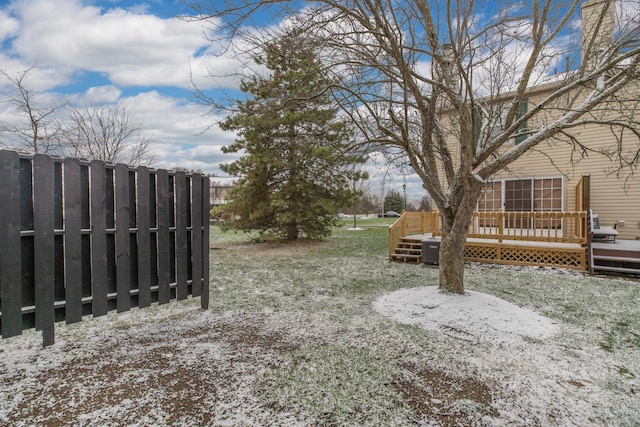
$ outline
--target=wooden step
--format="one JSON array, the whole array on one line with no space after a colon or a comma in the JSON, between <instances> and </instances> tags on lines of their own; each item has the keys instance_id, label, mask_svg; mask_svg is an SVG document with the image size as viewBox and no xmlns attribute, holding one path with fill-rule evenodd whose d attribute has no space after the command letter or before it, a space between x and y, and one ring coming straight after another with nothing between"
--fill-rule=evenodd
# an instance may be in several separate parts
<instances>
[{"instance_id":1,"label":"wooden step","mask_svg":"<svg viewBox=\"0 0 640 427\"><path fill-rule=\"evenodd\" d=\"M397 246L395 247L406 248L411 248L421 250L422 248L422 243L404 242L399 242Z\"/></svg>"},{"instance_id":2,"label":"wooden step","mask_svg":"<svg viewBox=\"0 0 640 427\"><path fill-rule=\"evenodd\" d=\"M592 258L592 267L594 271L623 273L634 274L640 274L640 258L637 257L637 252L629 253L630 256L625 256L625 253L621 251L607 251L610 255L598 255L595 249ZM610 263L614 265L603 265L602 262L608 264Z\"/></svg>"},{"instance_id":3,"label":"wooden step","mask_svg":"<svg viewBox=\"0 0 640 427\"><path fill-rule=\"evenodd\" d=\"M593 268L597 271L606 271L617 272L633 274L640 274L640 268L634 268L616 267L612 266L594 265Z\"/></svg>"},{"instance_id":4,"label":"wooden step","mask_svg":"<svg viewBox=\"0 0 640 427\"><path fill-rule=\"evenodd\" d=\"M622 262L640 264L640 258L633 258L618 256L611 256L595 255L594 253L593 258L595 262L596 260L609 261Z\"/></svg>"},{"instance_id":5,"label":"wooden step","mask_svg":"<svg viewBox=\"0 0 640 427\"><path fill-rule=\"evenodd\" d=\"M422 260L422 241L419 239L405 238L401 238L394 250L390 258L393 261L419 264Z\"/></svg>"},{"instance_id":6,"label":"wooden step","mask_svg":"<svg viewBox=\"0 0 640 427\"><path fill-rule=\"evenodd\" d=\"M422 253L421 249L417 248L400 248L396 247L393 252L396 253L403 254L407 253L412 254L420 254Z\"/></svg>"},{"instance_id":7,"label":"wooden step","mask_svg":"<svg viewBox=\"0 0 640 427\"><path fill-rule=\"evenodd\" d=\"M407 263L409 262L418 264L421 262L422 258L422 254L403 254L393 253L391 257L393 261L399 261Z\"/></svg>"},{"instance_id":8,"label":"wooden step","mask_svg":"<svg viewBox=\"0 0 640 427\"><path fill-rule=\"evenodd\" d=\"M401 240L397 243L400 245L420 246L422 245L422 241L414 239L399 239Z\"/></svg>"}]
</instances>

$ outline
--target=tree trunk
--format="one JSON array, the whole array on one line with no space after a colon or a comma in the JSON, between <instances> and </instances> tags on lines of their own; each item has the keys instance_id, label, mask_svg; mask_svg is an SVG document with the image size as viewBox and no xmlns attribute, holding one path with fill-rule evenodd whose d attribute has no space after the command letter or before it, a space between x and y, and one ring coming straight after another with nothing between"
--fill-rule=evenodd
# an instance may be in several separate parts
<instances>
[{"instance_id":1,"label":"tree trunk","mask_svg":"<svg viewBox=\"0 0 640 427\"><path fill-rule=\"evenodd\" d=\"M460 189L462 194L457 203L450 209L442 213L442 236L439 257L439 287L441 291L460 294L464 294L464 256L466 240L481 187L480 183L471 181L465 188Z\"/></svg>"},{"instance_id":2,"label":"tree trunk","mask_svg":"<svg viewBox=\"0 0 640 427\"><path fill-rule=\"evenodd\" d=\"M290 241L296 240L298 237L298 229L297 222L294 218L294 220L288 223L287 226L287 240Z\"/></svg>"},{"instance_id":3,"label":"tree trunk","mask_svg":"<svg viewBox=\"0 0 640 427\"><path fill-rule=\"evenodd\" d=\"M461 233L457 228L455 232L443 233L440 249L439 258L439 287L441 291L460 294L464 294L464 252L467 233Z\"/></svg>"}]
</instances>

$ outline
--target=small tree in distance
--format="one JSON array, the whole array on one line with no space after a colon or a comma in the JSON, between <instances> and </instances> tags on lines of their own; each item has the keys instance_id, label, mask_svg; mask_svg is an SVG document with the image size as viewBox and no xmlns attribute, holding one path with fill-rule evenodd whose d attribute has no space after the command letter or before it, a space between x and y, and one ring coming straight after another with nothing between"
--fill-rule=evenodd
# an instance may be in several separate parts
<instances>
[{"instance_id":1,"label":"small tree in distance","mask_svg":"<svg viewBox=\"0 0 640 427\"><path fill-rule=\"evenodd\" d=\"M69 104L65 101L53 102L27 85L27 79L36 68L35 64L14 77L9 74L4 70L0 69L0 76L7 80L10 88L4 93L0 93L0 105L4 104L13 115L17 117L15 121L0 121L0 131L9 134L11 138L7 138L2 142L3 146L34 154L38 153L59 155L63 153L64 135L64 129L61 118L61 114Z\"/></svg>"},{"instance_id":2,"label":"small tree in distance","mask_svg":"<svg viewBox=\"0 0 640 427\"><path fill-rule=\"evenodd\" d=\"M74 156L100 160L111 163L123 162L132 165L151 165L153 158L150 153L151 139L142 134L142 123L135 121L124 105L105 105L94 107L86 104L82 107L71 107L69 127L66 133L65 151Z\"/></svg>"},{"instance_id":3,"label":"small tree in distance","mask_svg":"<svg viewBox=\"0 0 640 427\"><path fill-rule=\"evenodd\" d=\"M360 207L362 199L369 187L367 181L369 177L368 173L366 171L355 169L362 165L354 165L350 172L351 172L350 188L351 192L351 206L353 209L353 228L357 229L357 219L358 207Z\"/></svg>"},{"instance_id":4,"label":"small tree in distance","mask_svg":"<svg viewBox=\"0 0 640 427\"><path fill-rule=\"evenodd\" d=\"M264 45L264 57L256 57L254 61L271 71L270 77L256 75L244 80L240 88L247 96L246 100L238 101L238 111L220 124L222 129L238 131L238 137L234 143L222 150L226 153L246 152L238 161L221 166L222 170L239 179L231 195L231 201L227 206L235 218L232 226L242 230L258 229L289 241L296 240L302 233L310 238L326 237L335 223L338 206L348 205L352 201L349 183L360 180L364 175L352 166L365 160L361 155L348 152L345 145L352 135L346 123L337 118L336 109L326 91L327 87L314 49L299 32L293 31L277 41Z\"/></svg>"},{"instance_id":5,"label":"small tree in distance","mask_svg":"<svg viewBox=\"0 0 640 427\"><path fill-rule=\"evenodd\" d=\"M401 194L396 191L392 190L389 191L384 200L384 212L393 211L400 213L404 210L404 200Z\"/></svg>"},{"instance_id":6,"label":"small tree in distance","mask_svg":"<svg viewBox=\"0 0 640 427\"><path fill-rule=\"evenodd\" d=\"M12 120L0 121L0 133L8 134L9 138L2 138L0 146L33 154L37 153L81 157L91 160L100 160L111 163L124 162L134 165L144 164L151 165L153 158L150 153L151 139L142 135L142 123L136 121L128 111L125 105L103 105L95 107L85 104L81 107L74 107L70 101L64 101L40 94L28 86L28 78L36 69L35 65L19 73L15 78L0 68L0 78L4 78L9 84L7 91L0 94L0 106L4 105Z\"/></svg>"},{"instance_id":7,"label":"small tree in distance","mask_svg":"<svg viewBox=\"0 0 640 427\"><path fill-rule=\"evenodd\" d=\"M418 206L418 211L430 212L432 210L431 199L428 195L424 195L419 201Z\"/></svg>"}]
</instances>

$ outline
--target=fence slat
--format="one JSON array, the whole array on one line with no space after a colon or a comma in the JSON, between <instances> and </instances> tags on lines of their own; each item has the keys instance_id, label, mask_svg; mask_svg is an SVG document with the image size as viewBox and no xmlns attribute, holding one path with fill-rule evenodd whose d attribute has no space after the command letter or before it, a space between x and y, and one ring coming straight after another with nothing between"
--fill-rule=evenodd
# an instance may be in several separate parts
<instances>
[{"instance_id":1,"label":"fence slat","mask_svg":"<svg viewBox=\"0 0 640 427\"><path fill-rule=\"evenodd\" d=\"M64 223L65 239L64 239L66 283L66 290L65 297L66 301L65 310L66 323L71 324L82 320L82 280L83 276L82 259L82 238L81 233L82 193L80 164L77 159L67 158L64 162L64 210L65 214Z\"/></svg>"},{"instance_id":2,"label":"fence slat","mask_svg":"<svg viewBox=\"0 0 640 427\"><path fill-rule=\"evenodd\" d=\"M138 252L138 304L140 308L148 307L151 303L151 269L150 246L150 216L149 193L149 170L145 167L139 167L137 173L137 196L138 230L137 234Z\"/></svg>"},{"instance_id":3,"label":"fence slat","mask_svg":"<svg viewBox=\"0 0 640 427\"><path fill-rule=\"evenodd\" d=\"M106 224L106 175L105 166L102 161L91 161L91 244L92 280L92 312L94 317L106 315L108 310L107 301L107 257Z\"/></svg>"},{"instance_id":4,"label":"fence slat","mask_svg":"<svg viewBox=\"0 0 640 427\"><path fill-rule=\"evenodd\" d=\"M187 198L186 179L184 172L176 172L174 177L175 187L176 209L176 279L177 287L176 296L177 300L182 300L187 298L188 294L187 279L188 281L188 264L187 231L187 206L188 202Z\"/></svg>"},{"instance_id":5,"label":"fence slat","mask_svg":"<svg viewBox=\"0 0 640 427\"><path fill-rule=\"evenodd\" d=\"M43 335L43 346L54 344L54 300L55 280L54 235L55 215L53 215L55 202L54 169L54 162L52 158L46 155L36 154L33 159L34 191L34 232L35 294L35 309L36 329L41 330Z\"/></svg>"},{"instance_id":6,"label":"fence slat","mask_svg":"<svg viewBox=\"0 0 640 427\"><path fill-rule=\"evenodd\" d=\"M63 219L63 175L62 170L63 168L61 160L54 160L54 228L55 232L54 243L54 280L55 284L54 293L54 301L64 303L66 296L65 284L64 242L64 236L56 232L63 231L64 224ZM55 321L64 320L65 317L64 308L55 309Z\"/></svg>"},{"instance_id":7,"label":"fence slat","mask_svg":"<svg viewBox=\"0 0 640 427\"><path fill-rule=\"evenodd\" d=\"M199 207L202 206L202 176L199 174L194 174L192 178L192 202L193 206L191 210L192 216L192 256L193 260L192 267L192 297L200 296L202 292L202 234L202 209Z\"/></svg>"},{"instance_id":8,"label":"fence slat","mask_svg":"<svg viewBox=\"0 0 640 427\"><path fill-rule=\"evenodd\" d=\"M116 273L117 311L122 312L130 310L131 306L131 302L130 291L131 287L130 280L131 269L130 234L129 230L130 222L130 211L129 204L130 200L129 189L129 173L128 166L124 164L116 164L115 169L115 208L116 216L115 220L116 228Z\"/></svg>"},{"instance_id":9,"label":"fence slat","mask_svg":"<svg viewBox=\"0 0 640 427\"><path fill-rule=\"evenodd\" d=\"M210 182L208 177L203 179L202 192L202 214L204 221L203 220L202 259L202 266L203 284L201 298L201 307L204 309L208 309L209 303L209 237L210 228L209 223L210 197L209 199L210 189Z\"/></svg>"},{"instance_id":10,"label":"fence slat","mask_svg":"<svg viewBox=\"0 0 640 427\"><path fill-rule=\"evenodd\" d=\"M169 185L169 178L166 170L159 170L157 173L157 187L156 191L157 195L158 243L158 300L159 304L164 304L169 302L170 298L170 262L172 262L170 255L170 244L169 240L170 236L169 232L170 220Z\"/></svg>"},{"instance_id":11,"label":"fence slat","mask_svg":"<svg viewBox=\"0 0 640 427\"><path fill-rule=\"evenodd\" d=\"M0 242L3 242L0 246L0 309L2 313L1 332L3 338L20 335L22 331L21 296L21 284L22 278L20 225L21 221L20 202L21 191L20 180L20 160L17 153L9 151L0 151Z\"/></svg>"}]
</instances>

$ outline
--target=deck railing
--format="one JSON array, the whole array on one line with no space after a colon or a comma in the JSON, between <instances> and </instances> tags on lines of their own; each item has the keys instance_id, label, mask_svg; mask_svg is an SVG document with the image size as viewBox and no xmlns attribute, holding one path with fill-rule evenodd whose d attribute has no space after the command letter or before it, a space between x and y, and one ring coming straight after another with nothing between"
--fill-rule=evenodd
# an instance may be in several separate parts
<instances>
[{"instance_id":1,"label":"deck railing","mask_svg":"<svg viewBox=\"0 0 640 427\"><path fill-rule=\"evenodd\" d=\"M468 238L494 239L500 242L507 240L516 240L579 244L586 245L587 241L587 211L578 212L549 211L545 212L514 212L489 211L485 212L475 212L471 226L469 230Z\"/></svg>"},{"instance_id":2,"label":"deck railing","mask_svg":"<svg viewBox=\"0 0 640 427\"><path fill-rule=\"evenodd\" d=\"M587 220L588 213L584 211L576 212L552 211L544 212L515 212L488 211L484 212L474 212L472 223L467 238L489 239L496 240L500 243L506 240L513 240L579 244L583 246L587 244L588 227ZM388 248L390 257L400 239L408 235L431 232L433 236L441 236L440 217L438 211L428 212L408 212L404 211L395 223L389 226L389 244Z\"/></svg>"},{"instance_id":3,"label":"deck railing","mask_svg":"<svg viewBox=\"0 0 640 427\"><path fill-rule=\"evenodd\" d=\"M403 211L400 217L391 225L389 227L388 240L389 256L390 258L395 247L402 237L414 234L424 234L435 229L439 219L439 215L437 211L427 212L411 212Z\"/></svg>"}]
</instances>

